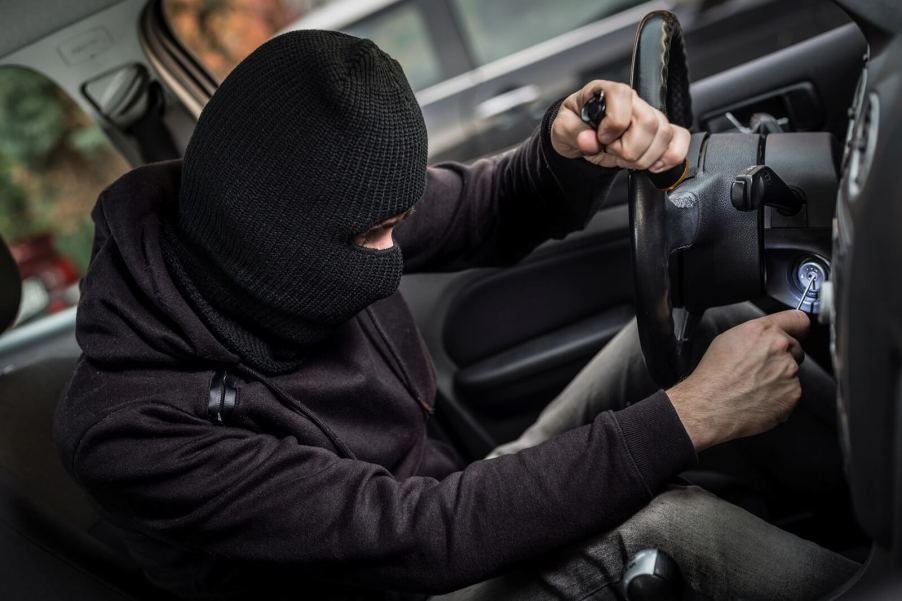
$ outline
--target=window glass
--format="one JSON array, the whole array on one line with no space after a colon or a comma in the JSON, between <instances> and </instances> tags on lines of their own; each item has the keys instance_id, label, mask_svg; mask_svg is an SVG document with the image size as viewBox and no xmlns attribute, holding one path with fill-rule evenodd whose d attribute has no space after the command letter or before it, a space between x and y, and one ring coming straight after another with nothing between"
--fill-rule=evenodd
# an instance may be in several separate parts
<instances>
[{"instance_id":1,"label":"window glass","mask_svg":"<svg viewBox=\"0 0 902 601\"><path fill-rule=\"evenodd\" d=\"M556 0L552 2L544 0L451 0L474 58L481 65L496 60L551 38L638 4L642 0Z\"/></svg>"},{"instance_id":2,"label":"window glass","mask_svg":"<svg viewBox=\"0 0 902 601\"><path fill-rule=\"evenodd\" d=\"M416 6L409 4L403 4L346 28L346 32L352 35L373 40L376 44L400 63L413 89L419 90L438 82L441 77L440 67L435 50L430 40L424 17Z\"/></svg>"},{"instance_id":3,"label":"window glass","mask_svg":"<svg viewBox=\"0 0 902 601\"><path fill-rule=\"evenodd\" d=\"M33 71L17 67L0 67L0 234L10 247L23 279L23 296L16 324L26 323L74 305L78 299L78 281L89 261L93 232L89 214L100 191L129 168L102 132L68 95L46 77Z\"/></svg>"},{"instance_id":4,"label":"window glass","mask_svg":"<svg viewBox=\"0 0 902 601\"><path fill-rule=\"evenodd\" d=\"M220 81L244 58L263 43L313 10L332 3L337 0L164 0L164 13L175 35L190 52ZM431 43L423 16L417 7L407 4L401 4L367 18L344 29L348 33L373 40L401 64L413 88L419 90L440 80L440 68L436 52Z\"/></svg>"},{"instance_id":5,"label":"window glass","mask_svg":"<svg viewBox=\"0 0 902 601\"><path fill-rule=\"evenodd\" d=\"M330 0L163 0L164 13L173 32L186 48L220 81L246 56L278 32L311 10L330 2Z\"/></svg>"}]
</instances>

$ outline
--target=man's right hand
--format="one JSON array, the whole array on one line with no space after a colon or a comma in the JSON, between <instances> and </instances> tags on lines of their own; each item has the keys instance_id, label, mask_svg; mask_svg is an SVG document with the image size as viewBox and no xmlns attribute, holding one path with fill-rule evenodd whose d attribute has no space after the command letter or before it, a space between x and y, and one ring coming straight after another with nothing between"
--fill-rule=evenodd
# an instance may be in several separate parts
<instances>
[{"instance_id":1,"label":"man's right hand","mask_svg":"<svg viewBox=\"0 0 902 601\"><path fill-rule=\"evenodd\" d=\"M731 440L767 431L786 419L801 397L801 388L797 373L804 354L798 339L808 332L810 322L806 314L796 310L788 310L749 321L724 332L715 338L691 376L666 391L697 451Z\"/></svg>"},{"instance_id":2,"label":"man's right hand","mask_svg":"<svg viewBox=\"0 0 902 601\"><path fill-rule=\"evenodd\" d=\"M595 80L564 99L551 128L551 143L556 153L568 158L582 157L591 163L605 167L617 167L658 172L664 171L682 163L688 152L691 136L687 129L670 123L662 112L649 105L628 85L611 81ZM581 109L599 89L605 93L606 113L595 131L580 118Z\"/></svg>"}]
</instances>

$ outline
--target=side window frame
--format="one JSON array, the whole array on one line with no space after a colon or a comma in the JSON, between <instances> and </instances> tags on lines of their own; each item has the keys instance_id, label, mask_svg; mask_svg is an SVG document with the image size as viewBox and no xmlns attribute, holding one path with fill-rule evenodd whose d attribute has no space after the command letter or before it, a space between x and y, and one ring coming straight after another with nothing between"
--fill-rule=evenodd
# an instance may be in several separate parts
<instances>
[{"instance_id":1,"label":"side window frame","mask_svg":"<svg viewBox=\"0 0 902 601\"><path fill-rule=\"evenodd\" d=\"M425 32L435 54L439 73L439 80L421 89L426 89L472 69L473 63L461 37L459 28L451 17L450 9L445 0L403 0L388 5L361 18L343 25L338 29L345 31L371 21L380 19L389 14L407 7L414 7L422 18L426 28Z\"/></svg>"},{"instance_id":2,"label":"side window frame","mask_svg":"<svg viewBox=\"0 0 902 601\"><path fill-rule=\"evenodd\" d=\"M439 50L439 59L442 71L442 82L475 69L476 65L470 50L466 44L463 36L463 32L448 0L406 0L416 3L425 17L430 37L434 41L434 45Z\"/></svg>"}]
</instances>

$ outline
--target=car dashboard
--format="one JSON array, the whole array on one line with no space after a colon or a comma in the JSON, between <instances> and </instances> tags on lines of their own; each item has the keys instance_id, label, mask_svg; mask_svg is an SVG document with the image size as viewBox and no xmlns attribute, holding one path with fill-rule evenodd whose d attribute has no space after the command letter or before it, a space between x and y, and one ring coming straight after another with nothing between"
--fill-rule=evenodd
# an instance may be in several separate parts
<instances>
[{"instance_id":1,"label":"car dashboard","mask_svg":"<svg viewBox=\"0 0 902 601\"><path fill-rule=\"evenodd\" d=\"M843 447L858 521L874 544L868 572L896 572L902 558L902 474L902 410L902 281L900 277L902 206L898 190L899 166L902 162L902 146L898 142L902 127L897 108L902 101L902 6L892 2L839 0L865 34L869 48L850 109L832 235L832 303L825 303L824 316L831 324L831 347L838 388L837 403Z\"/></svg>"}]
</instances>

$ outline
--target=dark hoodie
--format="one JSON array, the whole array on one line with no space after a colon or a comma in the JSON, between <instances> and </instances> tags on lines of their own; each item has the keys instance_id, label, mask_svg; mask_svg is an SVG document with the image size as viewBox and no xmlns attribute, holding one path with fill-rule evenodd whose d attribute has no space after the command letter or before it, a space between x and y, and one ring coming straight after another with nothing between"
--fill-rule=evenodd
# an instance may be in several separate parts
<instances>
[{"instance_id":1,"label":"dark hoodie","mask_svg":"<svg viewBox=\"0 0 902 601\"><path fill-rule=\"evenodd\" d=\"M96 229L92 262L83 283L75 334L84 353L56 415L56 437L66 467L97 502L103 514L126 532L128 546L154 583L189 598L395 598L386 590L425 593L447 591L480 581L514 564L618 525L651 499L671 477L695 462L693 447L663 391L622 411L602 413L591 423L515 455L459 466L453 454L427 436L426 423L436 394L431 362L402 297L398 293L365 309L312 350L298 370L271 377L258 376L211 334L170 278L159 247L160 222L170 218L179 189L180 162L144 166L125 175L102 194L93 213ZM407 271L436 271L515 262L544 240L583 227L609 185L613 172L559 157L551 148L547 129L557 107L548 112L538 133L512 153L468 165L446 164L429 168L426 192L413 216L396 229Z\"/></svg>"}]
</instances>

